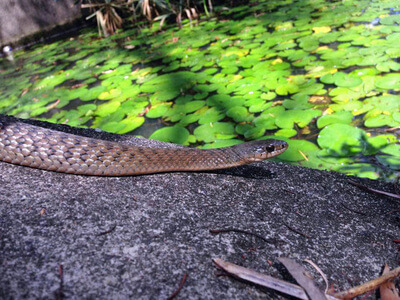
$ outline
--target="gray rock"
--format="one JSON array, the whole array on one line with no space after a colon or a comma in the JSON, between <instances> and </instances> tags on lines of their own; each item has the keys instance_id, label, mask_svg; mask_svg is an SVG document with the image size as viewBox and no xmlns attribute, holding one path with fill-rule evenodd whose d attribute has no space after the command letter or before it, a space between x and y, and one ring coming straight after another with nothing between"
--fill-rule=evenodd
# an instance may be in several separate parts
<instances>
[{"instance_id":1,"label":"gray rock","mask_svg":"<svg viewBox=\"0 0 400 300\"><path fill-rule=\"evenodd\" d=\"M345 289L377 277L386 262L393 268L399 264L398 247L392 240L400 239L398 202L389 198L368 193L348 183L349 179L380 189L393 192L391 185L383 182L355 178L332 172L326 172L271 162L265 162L224 171L201 173L173 173L131 177L106 178L61 174L0 163L0 298L66 298L165 299L175 291L185 273L189 276L179 294L178 299L252 299L278 297L272 291L226 277L218 277L211 258L220 258L280 278L291 280L288 274L276 258L284 256L299 260L309 258L326 273L331 283L339 289ZM78 134L133 144L173 146L167 144L125 136L118 136L94 131L33 122L39 124ZM266 238L268 242L251 235L236 232L212 234L208 230L233 228L254 232ZM322 288L320 277L306 264ZM62 284L60 278L60 265L63 269Z\"/></svg>"},{"instance_id":2,"label":"gray rock","mask_svg":"<svg viewBox=\"0 0 400 300\"><path fill-rule=\"evenodd\" d=\"M69 23L81 17L80 5L73 3L76 1L70 0L58 0L54 1L42 0L0 0L0 45L6 45L10 43L14 43L25 37L41 32L48 31L57 26Z\"/></svg>"}]
</instances>

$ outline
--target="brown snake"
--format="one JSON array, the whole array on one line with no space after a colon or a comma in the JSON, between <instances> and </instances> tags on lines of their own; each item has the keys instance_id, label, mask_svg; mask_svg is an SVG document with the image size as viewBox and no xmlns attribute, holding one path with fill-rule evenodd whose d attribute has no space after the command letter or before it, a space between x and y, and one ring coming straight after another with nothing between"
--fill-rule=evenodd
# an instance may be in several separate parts
<instances>
[{"instance_id":1,"label":"brown snake","mask_svg":"<svg viewBox=\"0 0 400 300\"><path fill-rule=\"evenodd\" d=\"M191 148L159 148L141 147L79 136L26 123L16 118L0 115L0 161L51 171L75 174L106 176L119 176L178 171L197 171L229 168L267 159L278 155L287 149L287 143L279 140L269 140L255 141L224 148L203 150Z\"/></svg>"}]
</instances>

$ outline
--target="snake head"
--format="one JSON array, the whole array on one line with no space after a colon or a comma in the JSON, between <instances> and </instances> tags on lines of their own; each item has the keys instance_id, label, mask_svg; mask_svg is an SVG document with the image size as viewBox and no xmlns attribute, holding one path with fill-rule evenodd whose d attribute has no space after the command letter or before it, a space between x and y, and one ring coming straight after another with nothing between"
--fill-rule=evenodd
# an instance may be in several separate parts
<instances>
[{"instance_id":1,"label":"snake head","mask_svg":"<svg viewBox=\"0 0 400 300\"><path fill-rule=\"evenodd\" d=\"M252 162L262 161L276 156L284 152L288 148L288 144L283 141L271 139L266 140L254 141L238 145L238 146L242 148L241 151L244 156L244 160L249 163Z\"/></svg>"}]
</instances>

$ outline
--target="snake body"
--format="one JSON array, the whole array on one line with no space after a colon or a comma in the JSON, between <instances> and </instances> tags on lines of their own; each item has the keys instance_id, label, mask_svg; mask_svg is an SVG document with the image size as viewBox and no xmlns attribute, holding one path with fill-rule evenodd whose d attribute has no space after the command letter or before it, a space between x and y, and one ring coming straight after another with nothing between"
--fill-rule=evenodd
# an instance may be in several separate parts
<instances>
[{"instance_id":1,"label":"snake body","mask_svg":"<svg viewBox=\"0 0 400 300\"><path fill-rule=\"evenodd\" d=\"M228 168L266 159L273 157L285 151L287 147L286 142L275 140L267 140L250 142L224 148L206 150L190 148L155 148L134 146L75 135L26 123L16 118L0 115L0 160L8 163L51 171L75 174L106 176L117 176L134 175L178 171L196 171Z\"/></svg>"}]
</instances>

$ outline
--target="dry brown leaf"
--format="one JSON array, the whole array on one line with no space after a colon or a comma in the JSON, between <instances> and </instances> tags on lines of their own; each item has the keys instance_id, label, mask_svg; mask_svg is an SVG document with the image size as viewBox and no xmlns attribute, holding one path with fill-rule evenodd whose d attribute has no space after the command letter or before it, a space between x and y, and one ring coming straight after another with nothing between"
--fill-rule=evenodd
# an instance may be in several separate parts
<instances>
[{"instance_id":1,"label":"dry brown leaf","mask_svg":"<svg viewBox=\"0 0 400 300\"><path fill-rule=\"evenodd\" d=\"M397 300L399 299L399 295L393 282L394 281L388 281L380 286L380 295L382 300ZM382 275L386 274L390 272L390 269L388 265L386 263Z\"/></svg>"}]
</instances>

